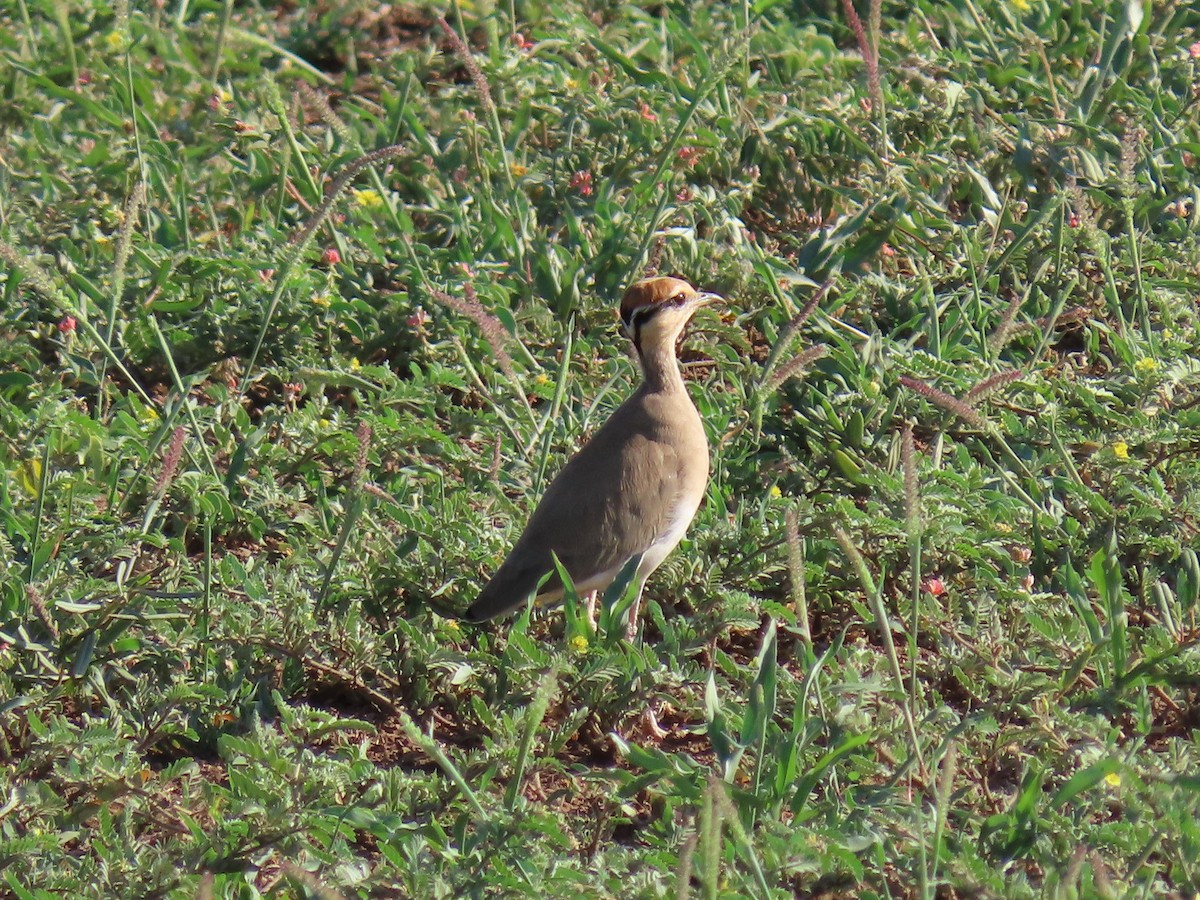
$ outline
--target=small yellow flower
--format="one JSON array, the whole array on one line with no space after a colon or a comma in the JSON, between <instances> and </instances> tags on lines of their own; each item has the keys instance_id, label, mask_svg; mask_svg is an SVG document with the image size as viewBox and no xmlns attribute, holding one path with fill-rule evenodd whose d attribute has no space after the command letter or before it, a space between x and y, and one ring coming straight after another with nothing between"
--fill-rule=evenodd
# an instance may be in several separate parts
<instances>
[{"instance_id":1,"label":"small yellow flower","mask_svg":"<svg viewBox=\"0 0 1200 900\"><path fill-rule=\"evenodd\" d=\"M1018 12L1025 13L1030 11L1031 7L1030 0L1011 0L1013 6Z\"/></svg>"},{"instance_id":2,"label":"small yellow flower","mask_svg":"<svg viewBox=\"0 0 1200 900\"><path fill-rule=\"evenodd\" d=\"M571 649L578 653L584 653L588 650L589 644L588 639L582 635L577 635L571 639L570 643Z\"/></svg>"},{"instance_id":3,"label":"small yellow flower","mask_svg":"<svg viewBox=\"0 0 1200 900\"><path fill-rule=\"evenodd\" d=\"M782 491L776 484L770 488L769 494L772 499L779 499L782 495Z\"/></svg>"},{"instance_id":4,"label":"small yellow flower","mask_svg":"<svg viewBox=\"0 0 1200 900\"><path fill-rule=\"evenodd\" d=\"M123 207L114 204L104 210L104 218L106 223L110 223L114 226L118 226L124 224L126 217L126 213Z\"/></svg>"},{"instance_id":5,"label":"small yellow flower","mask_svg":"<svg viewBox=\"0 0 1200 900\"><path fill-rule=\"evenodd\" d=\"M550 383L550 377L543 373L541 373L536 376L534 380L536 384L541 385L546 385Z\"/></svg>"},{"instance_id":6,"label":"small yellow flower","mask_svg":"<svg viewBox=\"0 0 1200 900\"><path fill-rule=\"evenodd\" d=\"M361 369L361 363L357 357L355 357L350 360L349 366L351 371L357 371Z\"/></svg>"},{"instance_id":7,"label":"small yellow flower","mask_svg":"<svg viewBox=\"0 0 1200 900\"><path fill-rule=\"evenodd\" d=\"M459 631L460 629L459 622L455 619L448 619L445 623L446 628L453 631Z\"/></svg>"},{"instance_id":8,"label":"small yellow flower","mask_svg":"<svg viewBox=\"0 0 1200 900\"><path fill-rule=\"evenodd\" d=\"M118 30L113 30L105 36L104 41L109 51L114 53L123 50L126 44L126 39L124 34Z\"/></svg>"},{"instance_id":9,"label":"small yellow flower","mask_svg":"<svg viewBox=\"0 0 1200 900\"><path fill-rule=\"evenodd\" d=\"M1117 458L1124 460L1129 458L1129 449L1127 443L1123 441L1117 441L1112 446L1112 451Z\"/></svg>"},{"instance_id":10,"label":"small yellow flower","mask_svg":"<svg viewBox=\"0 0 1200 900\"><path fill-rule=\"evenodd\" d=\"M1104 780L1106 784L1113 788L1117 788L1120 787L1122 782L1121 777L1117 772L1112 772L1105 775Z\"/></svg>"},{"instance_id":11,"label":"small yellow flower","mask_svg":"<svg viewBox=\"0 0 1200 900\"><path fill-rule=\"evenodd\" d=\"M151 407L145 407L141 413L141 420L145 423L150 424L158 421L160 417L157 411Z\"/></svg>"},{"instance_id":12,"label":"small yellow flower","mask_svg":"<svg viewBox=\"0 0 1200 900\"><path fill-rule=\"evenodd\" d=\"M332 306L332 301L328 294L320 294L313 297L312 300L313 305L323 309L328 309Z\"/></svg>"},{"instance_id":13,"label":"small yellow flower","mask_svg":"<svg viewBox=\"0 0 1200 900\"><path fill-rule=\"evenodd\" d=\"M524 176L527 174L528 170L525 165L515 163L511 165L510 170L513 176L519 178Z\"/></svg>"},{"instance_id":14,"label":"small yellow flower","mask_svg":"<svg viewBox=\"0 0 1200 900\"><path fill-rule=\"evenodd\" d=\"M384 203L383 197L375 190L371 189L356 190L352 191L353 201L358 207L369 209L382 207Z\"/></svg>"},{"instance_id":15,"label":"small yellow flower","mask_svg":"<svg viewBox=\"0 0 1200 900\"><path fill-rule=\"evenodd\" d=\"M569 78L566 82L566 87L571 90L577 89L579 85L577 80L573 78Z\"/></svg>"},{"instance_id":16,"label":"small yellow flower","mask_svg":"<svg viewBox=\"0 0 1200 900\"><path fill-rule=\"evenodd\" d=\"M1172 330L1168 329L1163 329L1162 336L1164 340L1169 341L1174 339L1174 334Z\"/></svg>"},{"instance_id":17,"label":"small yellow flower","mask_svg":"<svg viewBox=\"0 0 1200 900\"><path fill-rule=\"evenodd\" d=\"M1135 371L1141 374L1147 374L1157 371L1159 364L1155 359L1148 357L1137 360L1134 366Z\"/></svg>"}]
</instances>

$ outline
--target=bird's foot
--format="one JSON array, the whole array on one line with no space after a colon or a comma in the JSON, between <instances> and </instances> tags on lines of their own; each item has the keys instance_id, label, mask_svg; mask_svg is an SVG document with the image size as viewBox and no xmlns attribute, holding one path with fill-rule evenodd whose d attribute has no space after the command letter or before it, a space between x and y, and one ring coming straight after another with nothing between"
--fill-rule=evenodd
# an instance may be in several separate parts
<instances>
[{"instance_id":1,"label":"bird's foot","mask_svg":"<svg viewBox=\"0 0 1200 900\"><path fill-rule=\"evenodd\" d=\"M648 705L643 711L641 717L641 723L646 732L661 741L670 734L659 725L654 709Z\"/></svg>"}]
</instances>

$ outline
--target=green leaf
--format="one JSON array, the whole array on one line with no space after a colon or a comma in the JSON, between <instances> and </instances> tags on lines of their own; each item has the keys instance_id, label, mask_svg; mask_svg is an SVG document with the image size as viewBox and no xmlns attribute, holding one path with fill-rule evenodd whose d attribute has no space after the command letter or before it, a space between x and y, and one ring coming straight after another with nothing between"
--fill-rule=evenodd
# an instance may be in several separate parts
<instances>
[{"instance_id":1,"label":"green leaf","mask_svg":"<svg viewBox=\"0 0 1200 900\"><path fill-rule=\"evenodd\" d=\"M842 759L871 740L872 735L868 733L847 735L833 748L820 757L796 782L796 791L791 804L792 812L799 813L804 807L813 789L830 768Z\"/></svg>"},{"instance_id":2,"label":"green leaf","mask_svg":"<svg viewBox=\"0 0 1200 900\"><path fill-rule=\"evenodd\" d=\"M1121 762L1114 758L1109 758L1079 771L1070 777L1055 793L1050 802L1051 807L1057 807L1071 802L1079 795L1091 788L1107 777L1120 770L1122 766Z\"/></svg>"}]
</instances>

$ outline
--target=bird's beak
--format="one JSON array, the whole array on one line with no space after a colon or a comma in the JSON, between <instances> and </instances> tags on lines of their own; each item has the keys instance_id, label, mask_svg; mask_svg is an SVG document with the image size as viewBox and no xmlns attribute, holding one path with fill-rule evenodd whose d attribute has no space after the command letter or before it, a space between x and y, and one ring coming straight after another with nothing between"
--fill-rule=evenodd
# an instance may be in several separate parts
<instances>
[{"instance_id":1,"label":"bird's beak","mask_svg":"<svg viewBox=\"0 0 1200 900\"><path fill-rule=\"evenodd\" d=\"M699 292L693 302L696 307L700 307L712 305L725 305L726 301L724 297L715 293Z\"/></svg>"}]
</instances>

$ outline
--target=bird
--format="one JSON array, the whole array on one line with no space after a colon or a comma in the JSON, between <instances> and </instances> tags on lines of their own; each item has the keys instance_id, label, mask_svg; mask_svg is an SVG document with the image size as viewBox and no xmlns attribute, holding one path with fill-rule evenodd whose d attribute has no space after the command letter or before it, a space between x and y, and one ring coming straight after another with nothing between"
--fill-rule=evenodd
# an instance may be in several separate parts
<instances>
[{"instance_id":1,"label":"bird","mask_svg":"<svg viewBox=\"0 0 1200 900\"><path fill-rule=\"evenodd\" d=\"M482 623L523 607L534 593L541 604L561 600L565 590L554 566L554 554L569 574L578 593L594 603L595 593L608 587L635 556L642 555L634 576L637 595L628 613L627 636L631 641L636 635L638 606L647 579L680 542L699 508L708 480L710 462L707 438L701 416L687 393L676 355L676 343L698 309L724 300L718 295L697 290L680 278L659 276L641 279L627 288L619 309L621 331L637 350L643 381L553 479L509 554L466 611L467 622Z\"/></svg>"}]
</instances>

